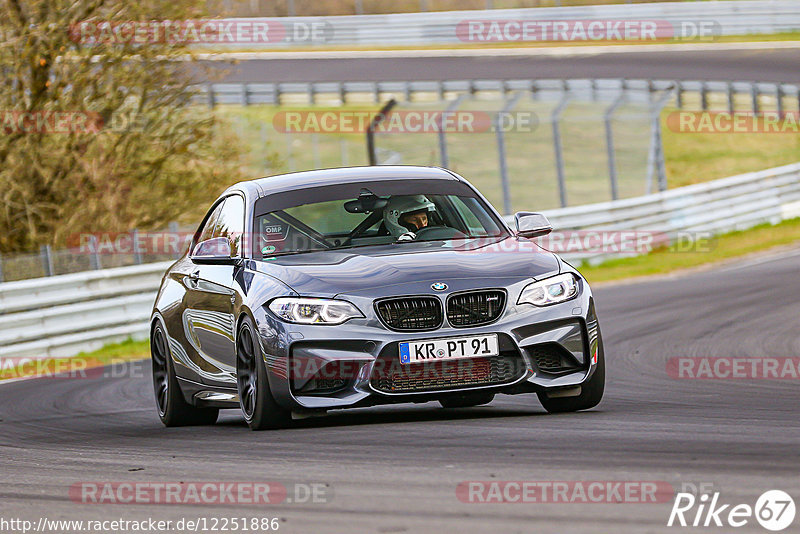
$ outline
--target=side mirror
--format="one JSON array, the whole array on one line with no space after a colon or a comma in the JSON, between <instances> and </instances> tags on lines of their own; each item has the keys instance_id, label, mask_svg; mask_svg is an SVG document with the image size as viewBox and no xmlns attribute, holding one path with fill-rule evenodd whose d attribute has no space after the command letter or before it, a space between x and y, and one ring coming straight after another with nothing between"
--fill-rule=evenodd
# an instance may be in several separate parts
<instances>
[{"instance_id":1,"label":"side mirror","mask_svg":"<svg viewBox=\"0 0 800 534\"><path fill-rule=\"evenodd\" d=\"M517 234L522 237L531 238L549 234L553 229L551 224L545 215L539 213L523 212L519 212L515 214L515 219L517 230Z\"/></svg>"},{"instance_id":2,"label":"side mirror","mask_svg":"<svg viewBox=\"0 0 800 534\"><path fill-rule=\"evenodd\" d=\"M216 264L229 264L234 262L236 259L231 257L231 248L228 238L224 237L217 237L202 241L196 245L191 256L192 261L197 263Z\"/></svg>"}]
</instances>

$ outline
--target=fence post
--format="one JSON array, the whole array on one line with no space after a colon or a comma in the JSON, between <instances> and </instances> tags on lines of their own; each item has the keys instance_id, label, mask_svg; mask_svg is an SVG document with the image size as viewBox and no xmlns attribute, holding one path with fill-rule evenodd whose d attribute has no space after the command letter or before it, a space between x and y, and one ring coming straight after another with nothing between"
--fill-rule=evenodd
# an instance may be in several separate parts
<instances>
[{"instance_id":1,"label":"fence post","mask_svg":"<svg viewBox=\"0 0 800 534\"><path fill-rule=\"evenodd\" d=\"M559 122L562 114L570 100L570 96L566 89L564 95L561 100L552 113L551 118L554 149L557 175L559 190L559 195L561 207L567 207L567 194L566 189L564 164Z\"/></svg>"},{"instance_id":2,"label":"fence post","mask_svg":"<svg viewBox=\"0 0 800 534\"><path fill-rule=\"evenodd\" d=\"M363 0L355 0L355 14L358 15L362 15L364 11L363 10Z\"/></svg>"},{"instance_id":3,"label":"fence post","mask_svg":"<svg viewBox=\"0 0 800 534\"><path fill-rule=\"evenodd\" d=\"M374 142L374 129L383 121L385 117L397 103L395 99L390 99L381 109L377 115L373 118L368 127L366 132L367 144L368 160L370 165L377 165L377 159L376 150Z\"/></svg>"},{"instance_id":4,"label":"fence post","mask_svg":"<svg viewBox=\"0 0 800 534\"><path fill-rule=\"evenodd\" d=\"M132 239L133 245L133 249L134 262L137 266L142 263L142 257L141 252L138 245L138 231L135 227L131 232Z\"/></svg>"},{"instance_id":5,"label":"fence post","mask_svg":"<svg viewBox=\"0 0 800 534\"><path fill-rule=\"evenodd\" d=\"M661 111L671 97L675 86L672 86L665 90L661 97L656 101L651 103L651 142L648 154L648 159L646 181L646 194L652 193L652 182L654 171L657 175L658 187L660 191L665 191L667 187L665 164L661 129L660 116Z\"/></svg>"},{"instance_id":6,"label":"fence post","mask_svg":"<svg viewBox=\"0 0 800 534\"><path fill-rule=\"evenodd\" d=\"M613 102L607 109L604 115L609 175L610 180L612 200L618 200L618 187L617 174L614 143L613 138L613 133L612 122L613 115L626 98L626 86L624 80L621 91Z\"/></svg>"},{"instance_id":7,"label":"fence post","mask_svg":"<svg viewBox=\"0 0 800 534\"><path fill-rule=\"evenodd\" d=\"M447 149L446 136L444 125L444 121L448 114L455 111L466 96L465 94L459 94L455 100L450 103L442 114L437 134L440 153L440 158L441 166L445 168L449 168L449 157Z\"/></svg>"},{"instance_id":8,"label":"fence post","mask_svg":"<svg viewBox=\"0 0 800 534\"><path fill-rule=\"evenodd\" d=\"M174 258L178 258L181 256L183 247L185 240L176 240L174 241L170 240L170 242L177 242L178 246L173 255ZM177 221L173 221L168 224L168 232L179 237L178 233L179 227Z\"/></svg>"},{"instance_id":9,"label":"fence post","mask_svg":"<svg viewBox=\"0 0 800 534\"><path fill-rule=\"evenodd\" d=\"M776 97L777 111L779 120L783 119L784 115L783 96L784 96L783 92L782 83L776 83Z\"/></svg>"},{"instance_id":10,"label":"fence post","mask_svg":"<svg viewBox=\"0 0 800 534\"><path fill-rule=\"evenodd\" d=\"M4 280L3 273L3 264L2 255L0 255L0 282L1 284Z\"/></svg>"},{"instance_id":11,"label":"fence post","mask_svg":"<svg viewBox=\"0 0 800 534\"><path fill-rule=\"evenodd\" d=\"M522 95L520 92L513 96L495 116L495 127L498 149L499 167L503 197L504 215L511 215L513 211L512 208L511 196L509 184L505 145L505 139L502 120L504 115L510 111L516 104Z\"/></svg>"},{"instance_id":12,"label":"fence post","mask_svg":"<svg viewBox=\"0 0 800 534\"><path fill-rule=\"evenodd\" d=\"M92 235L90 243L91 263L92 269L97 270L101 269L101 265L99 253L99 240L96 235Z\"/></svg>"},{"instance_id":13,"label":"fence post","mask_svg":"<svg viewBox=\"0 0 800 534\"><path fill-rule=\"evenodd\" d=\"M49 244L45 245L42 245L40 249L45 276L53 276L54 269L52 257L52 252L51 248Z\"/></svg>"}]
</instances>

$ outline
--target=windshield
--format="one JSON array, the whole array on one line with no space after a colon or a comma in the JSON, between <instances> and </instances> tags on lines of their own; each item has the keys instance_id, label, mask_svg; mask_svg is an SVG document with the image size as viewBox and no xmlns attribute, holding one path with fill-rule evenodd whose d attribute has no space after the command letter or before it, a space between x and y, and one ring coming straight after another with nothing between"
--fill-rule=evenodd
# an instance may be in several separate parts
<instances>
[{"instance_id":1,"label":"windshield","mask_svg":"<svg viewBox=\"0 0 800 534\"><path fill-rule=\"evenodd\" d=\"M262 258L278 255L399 243L458 240L505 236L507 231L474 193L462 187L452 194L440 192L429 194L424 190L408 187L400 194L378 195L371 190L378 188L369 183L369 188L361 188L357 195L344 196L336 191L312 190L303 195L293 195L294 202L284 203L280 208L256 215L254 223L255 239L254 258ZM317 199L312 202L303 202L303 197Z\"/></svg>"}]
</instances>

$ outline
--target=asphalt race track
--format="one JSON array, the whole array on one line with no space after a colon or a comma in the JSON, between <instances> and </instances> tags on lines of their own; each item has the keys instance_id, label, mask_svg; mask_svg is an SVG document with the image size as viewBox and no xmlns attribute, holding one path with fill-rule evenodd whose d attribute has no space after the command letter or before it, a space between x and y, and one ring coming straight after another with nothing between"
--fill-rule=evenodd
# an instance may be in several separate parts
<instances>
[{"instance_id":1,"label":"asphalt race track","mask_svg":"<svg viewBox=\"0 0 800 534\"><path fill-rule=\"evenodd\" d=\"M712 486L724 503L753 505L763 491L780 488L796 498L800 491L800 427L797 420L800 392L798 380L679 380L667 376L666 360L677 356L800 357L798 280L800 276L800 249L707 271L631 284L602 287L596 290L600 321L607 348L608 384L604 401L593 411L563 415L546 415L534 396L500 397L491 406L447 411L434 404L364 409L296 422L290 430L252 433L235 412L226 413L214 427L164 429L157 418L147 368L124 376L74 380L45 378L0 385L0 517L87 519L281 517L280 533L326 532L657 532L691 530L665 527L673 500L654 504L469 504L456 499L458 482L474 480L585 481L667 481L677 490L684 484ZM76 504L69 499L69 487L82 481L117 482L238 481L243 482L324 483L332 499L325 503L288 503L272 506L237 506ZM739 532L765 532L753 519ZM796 531L800 518L786 532Z\"/></svg>"},{"instance_id":2,"label":"asphalt race track","mask_svg":"<svg viewBox=\"0 0 800 534\"><path fill-rule=\"evenodd\" d=\"M564 56L534 55L530 56L432 57L293 59L264 59L242 60L235 63L220 61L212 62L213 68L222 68L225 73L224 81L235 82L380 81L472 79L561 78L610 78L749 81L799 83L800 79L800 49L723 50L719 51L693 50L688 49L682 51L606 53L589 53Z\"/></svg>"}]
</instances>

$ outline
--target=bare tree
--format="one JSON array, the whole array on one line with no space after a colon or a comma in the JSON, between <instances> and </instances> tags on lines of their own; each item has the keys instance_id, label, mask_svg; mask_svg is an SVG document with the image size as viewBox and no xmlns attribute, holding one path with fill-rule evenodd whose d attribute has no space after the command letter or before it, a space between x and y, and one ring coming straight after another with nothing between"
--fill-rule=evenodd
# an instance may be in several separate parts
<instances>
[{"instance_id":1,"label":"bare tree","mask_svg":"<svg viewBox=\"0 0 800 534\"><path fill-rule=\"evenodd\" d=\"M191 0L135 0L0 0L4 14L0 19L0 193L0 252L29 250L45 243L62 245L71 234L88 231L125 231L132 227L155 228L175 219L177 214L189 212L194 216L223 188L240 179L238 139L225 131L204 107L190 104L192 76L199 72L184 41L152 38L145 42L122 38L117 34L86 32L86 28L119 28L121 23L192 19L203 15Z\"/></svg>"}]
</instances>

